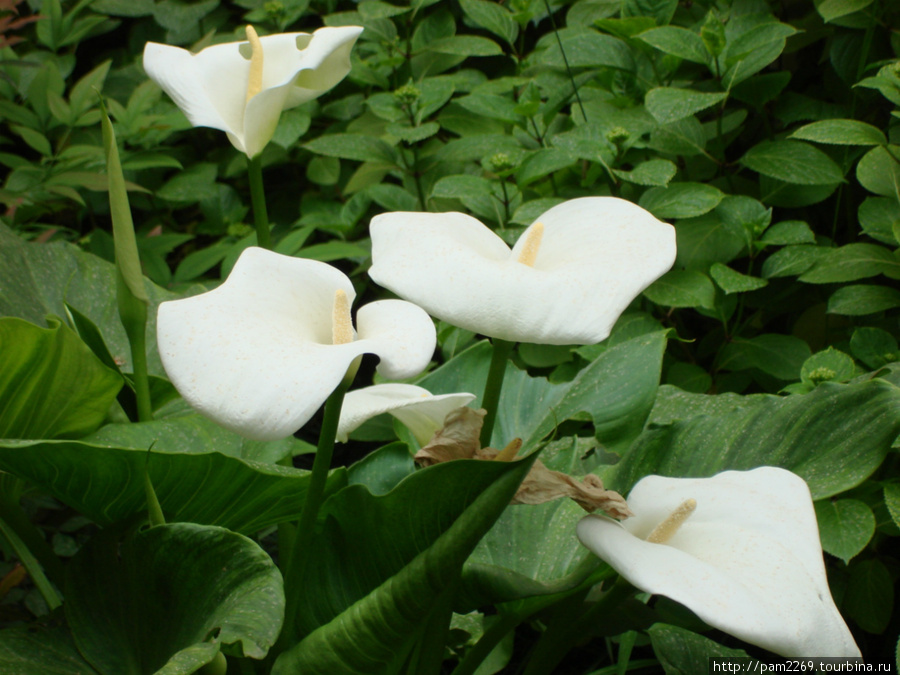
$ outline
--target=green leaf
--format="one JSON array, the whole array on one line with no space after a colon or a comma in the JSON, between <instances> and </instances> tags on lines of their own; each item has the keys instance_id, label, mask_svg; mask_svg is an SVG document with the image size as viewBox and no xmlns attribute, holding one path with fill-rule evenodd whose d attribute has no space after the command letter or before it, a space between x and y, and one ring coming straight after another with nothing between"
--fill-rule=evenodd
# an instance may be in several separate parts
<instances>
[{"instance_id":1,"label":"green leaf","mask_svg":"<svg viewBox=\"0 0 900 675\"><path fill-rule=\"evenodd\" d=\"M310 585L320 592L302 595L301 603L316 602L315 615L302 607L299 615L306 631L315 626L308 623L313 616L318 627L277 659L272 675L301 672L325 672L336 675L361 673L392 672L406 660L439 596L453 585L473 548L501 514L532 464L528 459L507 464L464 460L431 467L412 475L383 497L373 497L363 486L350 486L323 505L324 522L320 540L329 544L314 546L315 558L310 565ZM383 523L402 521L408 525L384 530Z\"/></svg>"},{"instance_id":2,"label":"green leaf","mask_svg":"<svg viewBox=\"0 0 900 675\"><path fill-rule=\"evenodd\" d=\"M817 5L817 10L824 20L828 22L868 7L875 0L825 0Z\"/></svg>"},{"instance_id":3,"label":"green leaf","mask_svg":"<svg viewBox=\"0 0 900 675\"><path fill-rule=\"evenodd\" d=\"M739 256L746 247L746 236L742 228L738 230L728 225L713 211L700 217L678 221L676 225L677 251L676 265L702 272L707 271L712 263L727 263Z\"/></svg>"},{"instance_id":4,"label":"green leaf","mask_svg":"<svg viewBox=\"0 0 900 675\"><path fill-rule=\"evenodd\" d=\"M900 526L900 484L895 483L891 483L884 486L884 498L885 504L895 525Z\"/></svg>"},{"instance_id":5,"label":"green leaf","mask_svg":"<svg viewBox=\"0 0 900 675\"><path fill-rule=\"evenodd\" d=\"M571 154L558 148L542 148L529 155L522 163L516 173L517 183L522 187L562 169L569 167L574 163L575 159Z\"/></svg>"},{"instance_id":6,"label":"green leaf","mask_svg":"<svg viewBox=\"0 0 900 675\"><path fill-rule=\"evenodd\" d=\"M491 181L478 176L466 175L451 175L439 179L434 185L432 192L432 197L452 198L463 199L476 194L489 195L492 193Z\"/></svg>"},{"instance_id":7,"label":"green leaf","mask_svg":"<svg viewBox=\"0 0 900 675\"><path fill-rule=\"evenodd\" d=\"M850 567L850 577L844 596L843 609L864 631L876 634L882 634L889 624L893 608L894 589L891 574L879 558L859 561Z\"/></svg>"},{"instance_id":8,"label":"green leaf","mask_svg":"<svg viewBox=\"0 0 900 675\"><path fill-rule=\"evenodd\" d=\"M820 257L812 268L800 277L800 281L808 283L832 283L852 281L883 274L893 279L900 278L900 261L887 248L874 244L856 243L833 249L828 249L827 254Z\"/></svg>"},{"instance_id":9,"label":"green leaf","mask_svg":"<svg viewBox=\"0 0 900 675\"><path fill-rule=\"evenodd\" d=\"M765 278L773 278L800 275L809 269L820 259L828 254L827 248L811 245L791 245L778 250L765 260L760 275Z\"/></svg>"},{"instance_id":10,"label":"green leaf","mask_svg":"<svg viewBox=\"0 0 900 675\"><path fill-rule=\"evenodd\" d=\"M101 424L122 385L122 379L116 371L106 367L74 333L57 319L49 319L50 328L45 329L17 318L0 318L0 351L4 355L0 362L0 397L5 403L0 410L0 438L32 438L79 437L91 432Z\"/></svg>"},{"instance_id":11,"label":"green leaf","mask_svg":"<svg viewBox=\"0 0 900 675\"><path fill-rule=\"evenodd\" d=\"M734 409L734 401L723 411L699 415L645 431L606 478L607 486L624 494L643 476L653 474L677 477L685 476L706 477L727 470L748 470L762 465L779 466L795 472L806 480L815 500L833 496L859 485L880 466L900 429L900 390L888 383L872 380L856 384L823 384L807 394L784 397L760 395L738 399L753 404Z\"/></svg>"},{"instance_id":12,"label":"green leaf","mask_svg":"<svg viewBox=\"0 0 900 675\"><path fill-rule=\"evenodd\" d=\"M712 278L726 294L752 291L763 287L768 284L767 280L756 277L745 275L727 266L720 263L714 263L710 269L710 275Z\"/></svg>"},{"instance_id":13,"label":"green leaf","mask_svg":"<svg viewBox=\"0 0 900 675\"><path fill-rule=\"evenodd\" d=\"M900 358L898 343L896 338L890 333L881 329L872 327L861 327L854 330L850 343L850 348L853 355L871 369L877 369Z\"/></svg>"},{"instance_id":14,"label":"green leaf","mask_svg":"<svg viewBox=\"0 0 900 675\"><path fill-rule=\"evenodd\" d=\"M623 17L647 17L652 18L656 21L657 25L666 25L670 23L678 6L678 0L623 0L621 12Z\"/></svg>"},{"instance_id":15,"label":"green leaf","mask_svg":"<svg viewBox=\"0 0 900 675\"><path fill-rule=\"evenodd\" d=\"M215 164L200 161L182 172L178 173L155 192L157 197L166 201L177 203L193 203L206 199L211 199L217 197L216 179L218 170Z\"/></svg>"},{"instance_id":16,"label":"green leaf","mask_svg":"<svg viewBox=\"0 0 900 675\"><path fill-rule=\"evenodd\" d=\"M634 71L635 67L634 60L630 49L625 42L618 38L589 29L562 28L554 34L545 35L539 42L539 47L546 47L545 52L538 52L541 66L564 69L567 60L570 67L575 68L585 67L590 68L606 67L627 71ZM565 60L561 51L558 40L562 42Z\"/></svg>"},{"instance_id":17,"label":"green leaf","mask_svg":"<svg viewBox=\"0 0 900 675\"><path fill-rule=\"evenodd\" d=\"M879 195L900 199L900 162L894 157L900 157L900 146L891 145L884 147L877 147L870 150L857 164L856 175L860 183L868 190Z\"/></svg>"},{"instance_id":18,"label":"green leaf","mask_svg":"<svg viewBox=\"0 0 900 675\"><path fill-rule=\"evenodd\" d=\"M282 576L270 557L252 540L224 529L190 523L174 523L137 531L120 544L108 530L94 537L69 564L66 587L66 617L80 651L102 675L134 674L189 675L214 659L223 645L237 645L240 654L257 659L263 658L279 634L284 610Z\"/></svg>"},{"instance_id":19,"label":"green leaf","mask_svg":"<svg viewBox=\"0 0 900 675\"><path fill-rule=\"evenodd\" d=\"M710 278L701 272L682 270L672 270L659 279L644 291L644 295L656 304L666 307L700 307L712 310L715 306L715 288Z\"/></svg>"},{"instance_id":20,"label":"green leaf","mask_svg":"<svg viewBox=\"0 0 900 675\"><path fill-rule=\"evenodd\" d=\"M26 479L103 526L146 512L143 475L148 473L165 514L170 521L187 521L226 527L232 530L251 533L270 525L297 518L303 504L309 479L308 472L210 451L209 443L222 436L207 427L205 443L203 427L188 429L183 425L154 422L153 431L154 452L149 453L143 425L126 425L137 427L132 448L102 440L108 429L100 430L96 440L67 441L0 440L0 469ZM331 492L343 485L346 479L343 470L335 470L329 477L327 491ZM235 436L230 442L220 446L223 451L244 455L243 440ZM177 444L186 437L200 440L189 448ZM256 454L255 448L247 448L247 454Z\"/></svg>"},{"instance_id":21,"label":"green leaf","mask_svg":"<svg viewBox=\"0 0 900 675\"><path fill-rule=\"evenodd\" d=\"M675 122L664 126L660 126L651 133L648 147L657 151L686 157L699 154L704 151L706 143L706 135L700 122L693 115Z\"/></svg>"},{"instance_id":22,"label":"green leaf","mask_svg":"<svg viewBox=\"0 0 900 675\"><path fill-rule=\"evenodd\" d=\"M737 338L723 346L719 354L718 367L727 370L742 370L752 368L757 368L781 380L792 381L799 378L802 365L812 354L806 342L794 336L777 334L764 334L750 339Z\"/></svg>"},{"instance_id":23,"label":"green leaf","mask_svg":"<svg viewBox=\"0 0 900 675\"><path fill-rule=\"evenodd\" d=\"M832 119L818 121L804 126L792 133L789 138L804 140L828 144L847 145L887 145L887 140L883 132L870 124L850 119Z\"/></svg>"},{"instance_id":24,"label":"green leaf","mask_svg":"<svg viewBox=\"0 0 900 675\"><path fill-rule=\"evenodd\" d=\"M0 631L0 671L7 675L98 675L96 671L85 661L78 651L70 635L60 628L46 628L38 629L24 626L10 628Z\"/></svg>"},{"instance_id":25,"label":"green leaf","mask_svg":"<svg viewBox=\"0 0 900 675\"><path fill-rule=\"evenodd\" d=\"M856 373L856 368L852 358L843 352L832 347L830 347L811 356L803 363L800 376L802 381L814 386L824 381L839 382L844 382L852 378Z\"/></svg>"},{"instance_id":26,"label":"green leaf","mask_svg":"<svg viewBox=\"0 0 900 675\"><path fill-rule=\"evenodd\" d=\"M519 32L519 25L505 6L484 0L460 0L460 6L467 17L483 28L497 35L510 45L514 45Z\"/></svg>"},{"instance_id":27,"label":"green leaf","mask_svg":"<svg viewBox=\"0 0 900 675\"><path fill-rule=\"evenodd\" d=\"M432 51L447 54L452 54L466 56L492 56L504 54L502 48L494 41L484 37L468 35L456 35L440 41L427 47Z\"/></svg>"},{"instance_id":28,"label":"green leaf","mask_svg":"<svg viewBox=\"0 0 900 675\"><path fill-rule=\"evenodd\" d=\"M873 197L869 196L860 205L858 211L859 222L865 234L882 243L892 246L898 246L897 233L900 233L900 205L896 198L880 197Z\"/></svg>"},{"instance_id":29,"label":"green leaf","mask_svg":"<svg viewBox=\"0 0 900 675\"><path fill-rule=\"evenodd\" d=\"M875 533L875 517L868 505L861 501L852 499L818 501L814 504L823 548L826 552L842 559L846 564L864 549Z\"/></svg>"},{"instance_id":30,"label":"green leaf","mask_svg":"<svg viewBox=\"0 0 900 675\"><path fill-rule=\"evenodd\" d=\"M794 220L777 222L766 230L760 240L763 244L778 245L803 244L815 244L815 234L806 222Z\"/></svg>"},{"instance_id":31,"label":"green leaf","mask_svg":"<svg viewBox=\"0 0 900 675\"><path fill-rule=\"evenodd\" d=\"M645 31L636 37L641 40L665 53L700 64L707 64L709 60L709 55L700 36L692 31L678 26L664 26Z\"/></svg>"},{"instance_id":32,"label":"green leaf","mask_svg":"<svg viewBox=\"0 0 900 675\"><path fill-rule=\"evenodd\" d=\"M828 155L814 147L799 141L781 140L783 141L763 141L752 148L741 158L740 163L746 167L761 174L789 183L805 185L813 185L839 183L843 180L843 172Z\"/></svg>"},{"instance_id":33,"label":"green leaf","mask_svg":"<svg viewBox=\"0 0 900 675\"><path fill-rule=\"evenodd\" d=\"M646 95L645 100L646 108L660 124L668 124L688 117L702 111L719 103L726 98L727 93L706 93L685 89L666 87L661 87L650 90Z\"/></svg>"},{"instance_id":34,"label":"green leaf","mask_svg":"<svg viewBox=\"0 0 900 675\"><path fill-rule=\"evenodd\" d=\"M10 125L11 130L18 134L30 147L45 157L52 157L54 153L48 139L44 135L37 131L27 127L16 125Z\"/></svg>"},{"instance_id":35,"label":"green leaf","mask_svg":"<svg viewBox=\"0 0 900 675\"><path fill-rule=\"evenodd\" d=\"M677 167L673 162L663 159L653 159L638 164L634 169L627 171L613 169L613 173L622 180L640 185L666 187L677 172Z\"/></svg>"},{"instance_id":36,"label":"green leaf","mask_svg":"<svg viewBox=\"0 0 900 675\"><path fill-rule=\"evenodd\" d=\"M754 660L750 659L745 651L725 647L708 638L681 627L656 622L648 631L654 651L667 675L688 675L710 671L711 657L740 659L740 667L754 668Z\"/></svg>"},{"instance_id":37,"label":"green leaf","mask_svg":"<svg viewBox=\"0 0 900 675\"><path fill-rule=\"evenodd\" d=\"M849 316L861 316L889 310L900 306L900 291L886 286L858 284L843 287L834 292L828 300L827 313Z\"/></svg>"},{"instance_id":38,"label":"green leaf","mask_svg":"<svg viewBox=\"0 0 900 675\"><path fill-rule=\"evenodd\" d=\"M700 216L712 210L721 202L725 195L717 188L711 185L699 183L686 182L672 184L664 188L657 187L647 190L640 198L639 205L648 210L660 219L685 218Z\"/></svg>"},{"instance_id":39,"label":"green leaf","mask_svg":"<svg viewBox=\"0 0 900 675\"><path fill-rule=\"evenodd\" d=\"M303 147L312 152L329 156L365 162L378 162L388 164L395 164L393 151L389 145L380 139L362 134L343 133L322 136L307 143Z\"/></svg>"}]
</instances>

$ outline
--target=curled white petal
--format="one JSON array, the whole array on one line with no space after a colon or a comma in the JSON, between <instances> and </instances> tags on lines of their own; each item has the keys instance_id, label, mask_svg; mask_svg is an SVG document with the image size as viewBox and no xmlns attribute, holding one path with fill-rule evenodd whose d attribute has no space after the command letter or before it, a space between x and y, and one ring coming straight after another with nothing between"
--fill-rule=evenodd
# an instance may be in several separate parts
<instances>
[{"instance_id":1,"label":"curled white petal","mask_svg":"<svg viewBox=\"0 0 900 675\"><path fill-rule=\"evenodd\" d=\"M421 308L408 302L397 300L385 300L370 303L360 308L357 313L358 344L365 345L368 352L378 354L381 359L377 370L388 379L401 379L417 375L428 365L433 355L436 342L436 329L430 316Z\"/></svg>"},{"instance_id":2,"label":"curled white petal","mask_svg":"<svg viewBox=\"0 0 900 675\"><path fill-rule=\"evenodd\" d=\"M325 263L285 256L254 247L244 251L226 281L215 290L186 299L162 303L159 309L157 335L163 366L175 386L189 404L223 426L254 440L271 440L286 437L304 425L341 381L352 361L362 353L373 353L388 362L399 353L427 354L422 367L427 364L434 348L434 338L416 326L406 334L399 328L390 333L376 330L376 338L332 345L333 312L335 292L342 289L352 303L355 293L348 277ZM401 341L401 346L390 344L391 338ZM406 316L402 311L393 313L399 319ZM434 328L430 318L425 315L428 325ZM411 369L415 364L402 362Z\"/></svg>"},{"instance_id":3,"label":"curled white petal","mask_svg":"<svg viewBox=\"0 0 900 675\"><path fill-rule=\"evenodd\" d=\"M741 639L787 657L835 656L856 658L861 654L833 601L828 586L813 505L806 482L791 472L773 467L762 467L748 472L728 471L707 479L682 479L648 476L635 485L627 501L635 516L622 524L600 516L588 516L578 523L577 534L582 543L617 570L625 579L643 591L666 596L686 606L707 623ZM644 538L686 499L696 499L696 509L666 544L648 543Z\"/></svg>"},{"instance_id":4,"label":"curled white petal","mask_svg":"<svg viewBox=\"0 0 900 675\"><path fill-rule=\"evenodd\" d=\"M367 387L349 392L344 399L337 435L337 441L346 442L350 434L368 419L384 413L390 413L408 427L421 445L425 445L442 426L446 417L451 411L464 406L476 398L474 394L464 393L433 395L425 389L414 385L399 383L388 383Z\"/></svg>"},{"instance_id":5,"label":"curled white petal","mask_svg":"<svg viewBox=\"0 0 900 675\"><path fill-rule=\"evenodd\" d=\"M627 201L610 197L572 199L550 209L535 221L543 224L543 235L533 266L518 261L529 232L524 233L512 251L500 238L475 219L462 214L390 213L376 216L370 225L374 261L369 274L375 281L445 321L485 335L515 341L551 344L587 344L605 340L616 320L636 296L672 266L675 258L674 228L655 219L649 212Z\"/></svg>"},{"instance_id":6,"label":"curled white petal","mask_svg":"<svg viewBox=\"0 0 900 675\"><path fill-rule=\"evenodd\" d=\"M160 85L184 113L193 126L204 126L224 130L236 148L251 157L261 152L274 133L281 112L317 97L340 82L350 71L350 50L363 29L355 26L322 28L312 33L287 33L260 37L264 55L262 90L248 102L246 98L249 73L249 46L247 42L235 42L211 46L195 54L180 48L150 42L144 47L143 64L148 76Z\"/></svg>"}]
</instances>

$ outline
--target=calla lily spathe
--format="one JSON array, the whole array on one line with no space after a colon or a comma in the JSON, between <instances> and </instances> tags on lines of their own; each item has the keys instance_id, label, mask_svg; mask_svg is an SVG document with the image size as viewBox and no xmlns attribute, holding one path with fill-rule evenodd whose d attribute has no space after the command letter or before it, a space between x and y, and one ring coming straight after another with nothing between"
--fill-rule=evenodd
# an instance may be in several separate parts
<instances>
[{"instance_id":1,"label":"calla lily spathe","mask_svg":"<svg viewBox=\"0 0 900 675\"><path fill-rule=\"evenodd\" d=\"M727 471L707 479L671 478L650 475L637 483L626 501L635 515L622 523L598 516L589 516L581 520L576 529L580 541L619 572L629 582L647 593L665 595L689 608L709 625L785 657L860 657L860 652L830 595L815 514L808 487L801 478L783 468L763 467L748 471ZM656 535L669 523L668 541L651 544ZM687 502L694 508L693 513L684 513Z\"/></svg>"},{"instance_id":2,"label":"calla lily spathe","mask_svg":"<svg viewBox=\"0 0 900 675\"><path fill-rule=\"evenodd\" d=\"M191 406L223 426L254 440L271 440L287 437L306 423L343 379L354 360L366 352L380 356L379 371L390 380L411 377L425 369L433 354L436 338L433 322L423 310L408 302L393 300L373 302L357 310L358 335L354 333L348 309L356 293L349 279L337 269L318 261L295 258L252 247L243 252L226 281L215 290L190 298L162 303L159 308L157 335L162 364L174 385Z\"/></svg>"},{"instance_id":3,"label":"calla lily spathe","mask_svg":"<svg viewBox=\"0 0 900 675\"><path fill-rule=\"evenodd\" d=\"M380 414L389 413L409 428L421 446L428 444L435 432L443 427L445 419L450 412L467 404L476 398L474 394L461 393L434 395L425 389L414 385L399 383L386 383L354 390L345 395L337 433L337 441L346 442L350 434L367 420Z\"/></svg>"},{"instance_id":4,"label":"calla lily spathe","mask_svg":"<svg viewBox=\"0 0 900 675\"><path fill-rule=\"evenodd\" d=\"M150 42L145 45L143 60L144 70L174 101L194 126L203 126L223 130L236 148L251 158L261 153L275 131L281 112L311 100L338 84L350 71L350 50L363 29L356 26L321 28L312 33L287 33L259 37L261 80L256 88L251 83L251 47L248 41L221 44L208 47L195 54L181 48Z\"/></svg>"},{"instance_id":5,"label":"calla lily spathe","mask_svg":"<svg viewBox=\"0 0 900 675\"><path fill-rule=\"evenodd\" d=\"M476 219L460 213L390 213L377 216L371 221L372 257L371 278L403 298L420 305L435 317L472 331L504 340L549 344L593 344L606 338L619 316L638 294L673 265L676 253L674 228L632 203L613 197L591 197L570 200L548 210L529 227L511 250L502 239Z\"/></svg>"}]
</instances>

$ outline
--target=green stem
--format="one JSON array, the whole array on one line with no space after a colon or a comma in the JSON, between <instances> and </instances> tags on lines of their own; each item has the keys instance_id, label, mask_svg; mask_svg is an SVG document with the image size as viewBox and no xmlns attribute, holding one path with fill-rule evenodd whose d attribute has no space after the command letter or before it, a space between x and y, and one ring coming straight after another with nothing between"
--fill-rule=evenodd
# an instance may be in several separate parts
<instances>
[{"instance_id":1,"label":"green stem","mask_svg":"<svg viewBox=\"0 0 900 675\"><path fill-rule=\"evenodd\" d=\"M29 519L20 504L20 497L23 481L8 474L0 475L0 515L8 528L12 529L27 548L38 561L48 577L58 588L63 588L65 577L65 570L60 560L46 540L41 532Z\"/></svg>"},{"instance_id":2,"label":"green stem","mask_svg":"<svg viewBox=\"0 0 900 675\"><path fill-rule=\"evenodd\" d=\"M52 585L45 575L43 569L37 559L10 525L0 516L0 534L9 542L15 553L26 569L33 582L45 600L51 611L61 606L62 602Z\"/></svg>"},{"instance_id":3,"label":"green stem","mask_svg":"<svg viewBox=\"0 0 900 675\"><path fill-rule=\"evenodd\" d=\"M136 398L138 417L138 421L143 422L153 421L153 412L149 386L148 366L146 352L146 317L144 324L137 330L128 332L131 349L133 368L133 380Z\"/></svg>"},{"instance_id":4,"label":"green stem","mask_svg":"<svg viewBox=\"0 0 900 675\"><path fill-rule=\"evenodd\" d=\"M492 343L493 349L492 358L482 400L482 407L487 411L481 433L481 444L483 448L489 446L496 418L499 401L508 358L515 344L514 342L493 338Z\"/></svg>"},{"instance_id":5,"label":"green stem","mask_svg":"<svg viewBox=\"0 0 900 675\"><path fill-rule=\"evenodd\" d=\"M252 205L257 236L257 243L259 247L272 250L262 173L261 154L248 159L248 175L249 179Z\"/></svg>"},{"instance_id":6,"label":"green stem","mask_svg":"<svg viewBox=\"0 0 900 675\"><path fill-rule=\"evenodd\" d=\"M306 576L309 558L307 554L315 534L315 527L323 497L333 452L343 399L353 380L352 374L348 374L326 401L320 434L304 505L296 532L286 556L281 565L287 602L284 625L280 636L281 652L295 639L296 604Z\"/></svg>"}]
</instances>

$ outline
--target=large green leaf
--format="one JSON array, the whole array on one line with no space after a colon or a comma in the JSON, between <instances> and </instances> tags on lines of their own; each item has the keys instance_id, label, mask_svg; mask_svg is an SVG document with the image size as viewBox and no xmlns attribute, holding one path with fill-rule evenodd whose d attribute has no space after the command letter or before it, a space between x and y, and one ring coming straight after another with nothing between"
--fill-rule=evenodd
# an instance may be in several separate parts
<instances>
[{"instance_id":1,"label":"large green leaf","mask_svg":"<svg viewBox=\"0 0 900 675\"><path fill-rule=\"evenodd\" d=\"M648 631L654 650L667 675L687 675L714 670L709 659L715 657L724 661L726 658L741 659L737 665L756 668L758 663L750 660L745 651L725 647L705 637L678 626L656 623Z\"/></svg>"},{"instance_id":2,"label":"large green leaf","mask_svg":"<svg viewBox=\"0 0 900 675\"><path fill-rule=\"evenodd\" d=\"M70 635L60 628L51 628L36 630L23 627L16 627L0 631L0 671L5 675L98 675L96 671L85 661L78 651Z\"/></svg>"},{"instance_id":3,"label":"large green leaf","mask_svg":"<svg viewBox=\"0 0 900 675\"><path fill-rule=\"evenodd\" d=\"M167 520L217 525L248 533L272 524L296 518L303 506L309 479L306 471L227 456L219 452L148 452L148 446L127 447L96 441L32 441L0 440L0 469L26 479L100 524L107 525L145 511L144 470L148 472ZM330 493L346 483L344 470L337 470L330 476L327 489ZM176 443L162 439L158 444L165 450Z\"/></svg>"},{"instance_id":4,"label":"large green leaf","mask_svg":"<svg viewBox=\"0 0 900 675\"><path fill-rule=\"evenodd\" d=\"M130 346L119 317L116 301L116 269L114 265L65 242L45 244L25 242L0 223L0 303L0 316L15 316L37 324L44 324L46 315L67 316L66 302L91 320L99 329L110 352L127 373L131 370ZM160 302L177 298L178 296L148 282L144 285L150 298L148 313L148 334L155 335L156 308ZM148 340L148 365L151 375L164 376L155 341Z\"/></svg>"},{"instance_id":5,"label":"large green leaf","mask_svg":"<svg viewBox=\"0 0 900 675\"><path fill-rule=\"evenodd\" d=\"M873 380L849 385L824 383L808 394L785 397L770 396L760 397L750 406L719 414L701 415L646 431L607 476L609 487L625 493L643 476L653 474L677 477L707 477L725 470L746 470L765 465L784 467L807 480L814 499L829 497L859 485L880 465L900 431L900 389L885 381Z\"/></svg>"},{"instance_id":6,"label":"large green leaf","mask_svg":"<svg viewBox=\"0 0 900 675\"><path fill-rule=\"evenodd\" d=\"M122 385L121 375L103 364L75 334L54 318L48 319L50 327L45 329L18 318L7 317L0 319L0 402L0 438L38 438L79 437L91 432L101 424Z\"/></svg>"},{"instance_id":7,"label":"large green leaf","mask_svg":"<svg viewBox=\"0 0 900 675\"><path fill-rule=\"evenodd\" d=\"M318 540L311 548L309 586L317 591L302 595L299 617L303 631L313 630L299 643L278 658L272 675L322 672L331 675L393 673L403 664L416 640L421 639L423 625L440 595L456 582L465 559L506 506L533 462L526 460L510 463L465 460L434 466L411 475L385 496L375 497L362 485L352 485L334 496L323 506L324 524Z\"/></svg>"},{"instance_id":8,"label":"large green leaf","mask_svg":"<svg viewBox=\"0 0 900 675\"><path fill-rule=\"evenodd\" d=\"M792 184L811 185L836 184L843 180L843 173L840 167L826 154L813 146L801 141L780 140L778 141L763 141L752 148L741 158L740 163L758 173Z\"/></svg>"},{"instance_id":9,"label":"large green leaf","mask_svg":"<svg viewBox=\"0 0 900 675\"><path fill-rule=\"evenodd\" d=\"M75 642L86 659L103 675L188 675L214 659L223 645L240 644L239 653L258 659L264 657L280 631L284 610L284 595L281 575L271 558L252 540L222 528L175 522L131 534L122 544L108 531L92 539L69 564L66 587L66 614Z\"/></svg>"},{"instance_id":10,"label":"large green leaf","mask_svg":"<svg viewBox=\"0 0 900 675\"><path fill-rule=\"evenodd\" d=\"M502 448L513 438L523 438L523 452L533 448L558 425L580 412L587 412L593 419L597 437L608 446L624 448L639 434L652 407L659 381L662 355L665 345L665 332L655 332L630 339L607 348L570 382L553 384L545 378L533 377L509 364L507 368L491 445ZM490 349L487 343L479 343L424 378L419 384L435 394L467 391L480 396L472 405L479 406L490 358Z\"/></svg>"}]
</instances>

